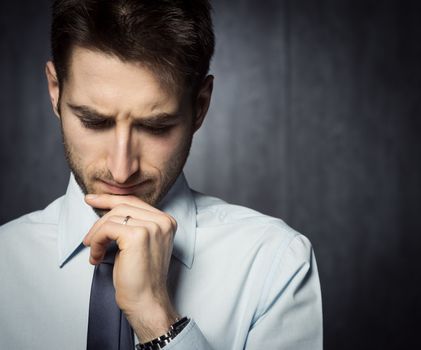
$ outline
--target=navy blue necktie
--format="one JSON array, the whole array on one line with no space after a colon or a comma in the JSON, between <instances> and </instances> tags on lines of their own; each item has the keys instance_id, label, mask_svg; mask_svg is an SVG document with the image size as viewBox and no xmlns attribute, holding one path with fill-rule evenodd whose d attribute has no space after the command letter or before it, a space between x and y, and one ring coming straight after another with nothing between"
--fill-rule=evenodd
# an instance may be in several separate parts
<instances>
[{"instance_id":1,"label":"navy blue necktie","mask_svg":"<svg viewBox=\"0 0 421 350\"><path fill-rule=\"evenodd\" d=\"M113 284L113 270L115 255L118 249L114 241L109 247L102 263L98 265L96 265L92 282L89 311L87 350L133 350L134 346L133 331L125 316L118 307L115 300L115 290Z\"/></svg>"}]
</instances>

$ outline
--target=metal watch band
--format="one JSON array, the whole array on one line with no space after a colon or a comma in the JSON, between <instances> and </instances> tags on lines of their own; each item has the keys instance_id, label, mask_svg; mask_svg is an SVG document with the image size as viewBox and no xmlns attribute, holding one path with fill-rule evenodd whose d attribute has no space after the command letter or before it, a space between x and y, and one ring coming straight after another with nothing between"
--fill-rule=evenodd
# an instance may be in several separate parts
<instances>
[{"instance_id":1,"label":"metal watch band","mask_svg":"<svg viewBox=\"0 0 421 350\"><path fill-rule=\"evenodd\" d=\"M189 323L190 319L188 317L184 317L180 319L177 319L175 323L171 326L167 333L146 343L142 344L137 344L136 347L137 350L158 350L163 348L173 340L185 327Z\"/></svg>"}]
</instances>

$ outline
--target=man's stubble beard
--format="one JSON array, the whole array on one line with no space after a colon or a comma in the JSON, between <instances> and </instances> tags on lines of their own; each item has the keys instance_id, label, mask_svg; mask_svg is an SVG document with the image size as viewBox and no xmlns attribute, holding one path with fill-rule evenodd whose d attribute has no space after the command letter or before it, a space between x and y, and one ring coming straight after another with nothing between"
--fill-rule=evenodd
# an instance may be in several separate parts
<instances>
[{"instance_id":1,"label":"man's stubble beard","mask_svg":"<svg viewBox=\"0 0 421 350\"><path fill-rule=\"evenodd\" d=\"M192 143L193 133L191 133L186 143L182 148L180 152L174 156L167 166L166 170L163 174L162 187L159 192L153 192L142 196L138 196L138 198L152 206L156 207L165 196L173 185L183 169L189 155ZM84 194L93 193L93 189L89 188L85 182L81 165L75 153L72 149L71 145L67 142L62 123L62 119L60 116L60 127L65 156L69 167L73 174L77 183ZM106 172L100 171L89 176L93 179L101 179L113 181L111 173L108 171ZM93 208L96 214L101 217L106 214L109 210ZM147 176L144 178L153 178Z\"/></svg>"}]
</instances>

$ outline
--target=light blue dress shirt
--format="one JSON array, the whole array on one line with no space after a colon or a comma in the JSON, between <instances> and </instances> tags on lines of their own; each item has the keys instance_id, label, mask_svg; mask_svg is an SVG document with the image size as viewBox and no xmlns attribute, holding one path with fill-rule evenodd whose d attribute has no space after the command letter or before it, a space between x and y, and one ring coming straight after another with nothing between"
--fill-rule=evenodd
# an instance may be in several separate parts
<instances>
[{"instance_id":1,"label":"light blue dress shirt","mask_svg":"<svg viewBox=\"0 0 421 350\"><path fill-rule=\"evenodd\" d=\"M280 220L241 206L231 205L217 198L204 195L190 189L182 172L158 208L173 216L178 222L168 283L174 306L181 315L191 317L190 324L165 348L169 350L238 350L243 349L322 350L322 312L320 287L314 254L309 240ZM23 216L0 227L0 349L9 350L85 350L86 346L90 290L94 267L88 263L89 250L81 244L83 238L98 217L84 201L84 197L72 174L66 194L53 202L47 208Z\"/></svg>"}]
</instances>

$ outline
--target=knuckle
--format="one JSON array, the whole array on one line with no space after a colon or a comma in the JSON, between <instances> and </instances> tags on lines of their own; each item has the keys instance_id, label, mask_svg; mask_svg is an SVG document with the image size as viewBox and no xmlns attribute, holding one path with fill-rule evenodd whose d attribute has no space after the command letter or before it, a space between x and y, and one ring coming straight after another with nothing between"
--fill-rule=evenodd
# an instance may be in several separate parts
<instances>
[{"instance_id":1,"label":"knuckle","mask_svg":"<svg viewBox=\"0 0 421 350\"><path fill-rule=\"evenodd\" d=\"M131 238L132 240L135 245L147 246L149 244L150 240L150 235L148 234L148 230L144 227L137 227L132 231Z\"/></svg>"},{"instance_id":2,"label":"knuckle","mask_svg":"<svg viewBox=\"0 0 421 350\"><path fill-rule=\"evenodd\" d=\"M145 227L139 226L137 227L135 227L132 232L133 232L133 235L140 238L140 237L147 236L147 229Z\"/></svg>"},{"instance_id":3,"label":"knuckle","mask_svg":"<svg viewBox=\"0 0 421 350\"><path fill-rule=\"evenodd\" d=\"M107 222L106 220L102 226L103 229L106 230L110 230L114 224L114 222L109 220L107 220Z\"/></svg>"},{"instance_id":4,"label":"knuckle","mask_svg":"<svg viewBox=\"0 0 421 350\"><path fill-rule=\"evenodd\" d=\"M120 221L121 217L116 215L112 215L108 217L108 221L114 222L116 223Z\"/></svg>"},{"instance_id":5,"label":"knuckle","mask_svg":"<svg viewBox=\"0 0 421 350\"><path fill-rule=\"evenodd\" d=\"M152 234L156 234L160 233L161 229L160 225L155 222L150 222L149 226Z\"/></svg>"},{"instance_id":6,"label":"knuckle","mask_svg":"<svg viewBox=\"0 0 421 350\"><path fill-rule=\"evenodd\" d=\"M176 226L175 220L171 219L173 218L169 216L166 216L164 220L162 220L162 236L168 238L172 237L175 232L175 224Z\"/></svg>"},{"instance_id":7,"label":"knuckle","mask_svg":"<svg viewBox=\"0 0 421 350\"><path fill-rule=\"evenodd\" d=\"M169 226L170 229L174 232L176 231L178 226L177 227L177 222L171 215L167 215Z\"/></svg>"}]
</instances>

